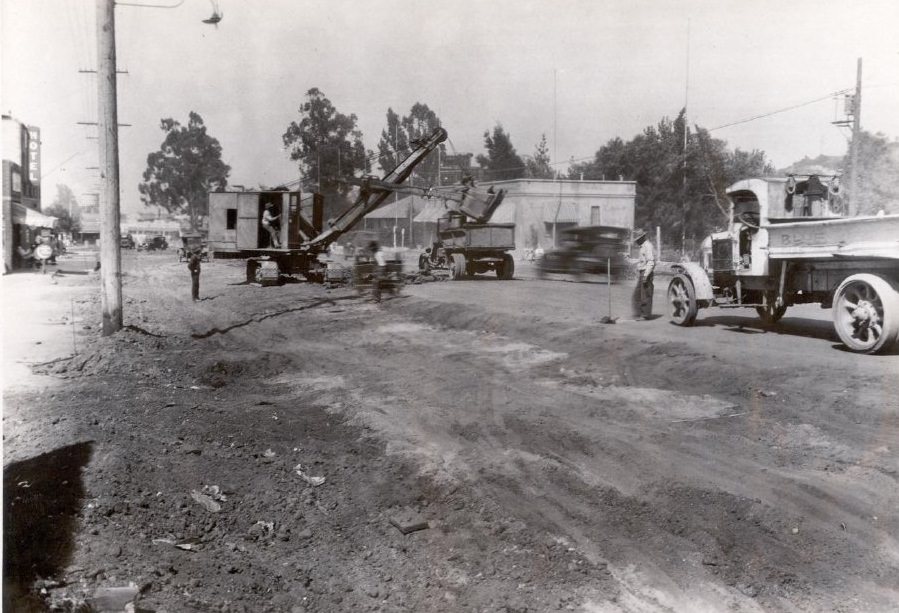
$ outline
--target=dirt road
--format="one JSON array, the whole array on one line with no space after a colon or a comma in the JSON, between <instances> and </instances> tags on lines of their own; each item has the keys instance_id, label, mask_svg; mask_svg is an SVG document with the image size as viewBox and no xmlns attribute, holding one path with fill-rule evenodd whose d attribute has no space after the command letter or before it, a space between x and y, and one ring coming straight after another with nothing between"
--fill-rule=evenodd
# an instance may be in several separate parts
<instances>
[{"instance_id":1,"label":"dirt road","mask_svg":"<svg viewBox=\"0 0 899 613\"><path fill-rule=\"evenodd\" d=\"M169 254L126 258L126 331L98 340L96 281L83 275L21 284L23 294L70 296L62 307L76 306L78 356L37 367L38 374L5 381L5 520L6 575L23 594L38 579L56 578L34 602L70 608L110 586L137 585L141 607L153 610L664 611L891 611L899 600L899 418L899 356L859 356L840 350L826 311L811 307L791 309L777 327L763 327L751 312L704 312L693 330L672 326L664 316L649 322L598 323L608 312L608 294L602 284L496 279L416 285L378 306L359 299L353 291L301 284L267 288L243 285L240 265L218 262L204 265L200 303L190 303L188 271ZM627 318L630 287L613 285L612 316ZM70 355L72 329L59 325L58 358ZM424 521L428 528L404 535L398 528ZM657 282L657 313L663 310L664 280ZM24 507L45 509L41 516L25 521Z\"/></svg>"}]
</instances>

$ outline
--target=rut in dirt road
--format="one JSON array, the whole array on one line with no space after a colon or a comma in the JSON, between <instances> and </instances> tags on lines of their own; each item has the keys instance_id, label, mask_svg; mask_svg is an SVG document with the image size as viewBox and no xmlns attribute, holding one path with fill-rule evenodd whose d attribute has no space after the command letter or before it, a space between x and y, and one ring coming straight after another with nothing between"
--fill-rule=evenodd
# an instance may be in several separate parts
<instances>
[{"instance_id":1,"label":"rut in dirt road","mask_svg":"<svg viewBox=\"0 0 899 613\"><path fill-rule=\"evenodd\" d=\"M884 583L871 595L868 582L890 566L896 544L886 525L864 520L892 489L896 476L869 454L848 452L849 446L826 442L816 447L804 443L801 436L815 427L791 431L790 421L807 418L807 409L790 405L789 378L773 370L738 373L731 364L704 365L682 347L609 339L586 330L553 330L548 337L531 333L526 343L489 331L491 319L472 309L466 329L434 327L427 322L465 320L464 308L410 304L375 312L361 307L307 322L292 352L289 340L277 352L290 364L278 378L302 394L318 392L320 405L357 419L381 433L393 450L417 458L429 475L466 482L516 513L532 527L568 537L593 561L608 562L635 603L658 601L648 585L665 585L674 607L696 595L722 606L751 600L776 609L797 599L818 604L867 595L874 610L885 610L892 585ZM328 353L327 369L308 359L320 351ZM863 475L863 480L847 495L845 484ZM667 356L665 367L659 367L658 355ZM329 342L337 343L338 351L325 350ZM654 380L658 387L637 387Z\"/></svg>"}]
</instances>

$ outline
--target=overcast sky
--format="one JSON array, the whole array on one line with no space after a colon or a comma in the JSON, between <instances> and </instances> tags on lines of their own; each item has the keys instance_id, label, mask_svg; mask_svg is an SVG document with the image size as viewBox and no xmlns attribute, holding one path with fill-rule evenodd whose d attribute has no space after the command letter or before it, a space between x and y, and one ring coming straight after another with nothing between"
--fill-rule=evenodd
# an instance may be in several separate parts
<instances>
[{"instance_id":1,"label":"overcast sky","mask_svg":"<svg viewBox=\"0 0 899 613\"><path fill-rule=\"evenodd\" d=\"M711 128L808 102L854 86L857 57L864 58L862 128L899 137L899 2L892 0L839 1L835 0L671 0L468 0L217 0L224 18L217 28L200 22L212 13L211 0L186 0L180 7L165 10L118 5L116 11L119 70L119 122L132 124L120 133L123 211L136 212L141 206L137 189L148 153L157 149L163 137L158 120L169 116L185 124L190 110L200 113L212 134L221 141L233 184L273 184L297 178L297 170L282 148L281 137L309 88L319 87L341 113L355 113L367 147L375 149L389 106L403 116L415 102L426 103L440 115L455 152L483 153L483 132L501 122L520 154L530 154L544 132L555 162L589 157L611 137L629 138L664 116L675 117L687 100L689 122ZM53 202L57 183L67 183L78 194L96 190L97 141L88 139L97 129L75 123L96 120L96 77L77 71L96 69L95 4L89 0L2 0L2 111L42 129L44 207ZM779 168L808 155L845 153L847 132L832 125L837 105L829 98L796 109L712 132L733 146L763 149Z\"/></svg>"}]
</instances>

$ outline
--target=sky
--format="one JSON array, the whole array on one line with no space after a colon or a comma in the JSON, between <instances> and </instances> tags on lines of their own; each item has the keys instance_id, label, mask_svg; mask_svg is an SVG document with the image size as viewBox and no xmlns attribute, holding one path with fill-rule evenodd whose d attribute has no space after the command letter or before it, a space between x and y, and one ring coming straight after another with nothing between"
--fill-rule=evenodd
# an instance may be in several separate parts
<instances>
[{"instance_id":1,"label":"sky","mask_svg":"<svg viewBox=\"0 0 899 613\"><path fill-rule=\"evenodd\" d=\"M844 154L849 132L830 123L842 117L842 106L828 95L855 87L857 58L863 58L862 128L895 139L899 132L899 3L894 0L449 0L216 0L224 18L217 28L201 22L212 14L212 0L186 0L174 9L116 6L118 70L118 115L120 124L120 160L122 211L131 214L143 209L137 189L148 156L162 143L161 118L171 117L186 124L189 111L197 111L222 145L224 159L232 168L230 183L249 186L279 184L298 178L296 163L290 161L280 139L311 87L320 88L342 114L356 114L366 147L375 150L389 107L404 116L417 101L434 108L449 133L449 152L483 154L484 132L501 123L520 155L530 154L545 133L554 164L564 170L570 160L588 159L610 138L628 139L665 116L673 118L686 104L689 122L709 129L794 106L799 108L712 131L732 147L763 150L778 168L808 156ZM77 124L97 120L96 76L80 71L96 69L96 8L92 0L1 0L0 107L4 113L42 129L42 206L50 206L61 182L80 195L98 191L96 127ZM144 4L177 4L179 0L132 0Z\"/></svg>"}]
</instances>

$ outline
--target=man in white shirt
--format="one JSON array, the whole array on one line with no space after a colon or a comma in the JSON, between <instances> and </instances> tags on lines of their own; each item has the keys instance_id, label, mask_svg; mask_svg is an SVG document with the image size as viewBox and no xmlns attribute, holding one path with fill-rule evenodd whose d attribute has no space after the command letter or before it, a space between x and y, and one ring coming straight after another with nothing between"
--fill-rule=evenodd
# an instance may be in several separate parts
<instances>
[{"instance_id":1,"label":"man in white shirt","mask_svg":"<svg viewBox=\"0 0 899 613\"><path fill-rule=\"evenodd\" d=\"M270 246L274 248L280 248L280 240L279 235L280 225L278 221L280 216L274 214L274 205L268 202L265 206L265 210L262 216L261 224L263 227L269 233L270 239Z\"/></svg>"},{"instance_id":2,"label":"man in white shirt","mask_svg":"<svg viewBox=\"0 0 899 613\"><path fill-rule=\"evenodd\" d=\"M375 303L380 303L381 297L381 280L386 276L386 257L382 249L377 241L371 241L369 246L375 265L373 272L372 287L372 298Z\"/></svg>"},{"instance_id":3,"label":"man in white shirt","mask_svg":"<svg viewBox=\"0 0 899 613\"><path fill-rule=\"evenodd\" d=\"M637 265L638 279L633 296L633 310L635 319L651 319L652 314L653 284L653 275L655 264L655 255L652 242L647 239L646 231L638 230L633 242L640 247Z\"/></svg>"}]
</instances>

